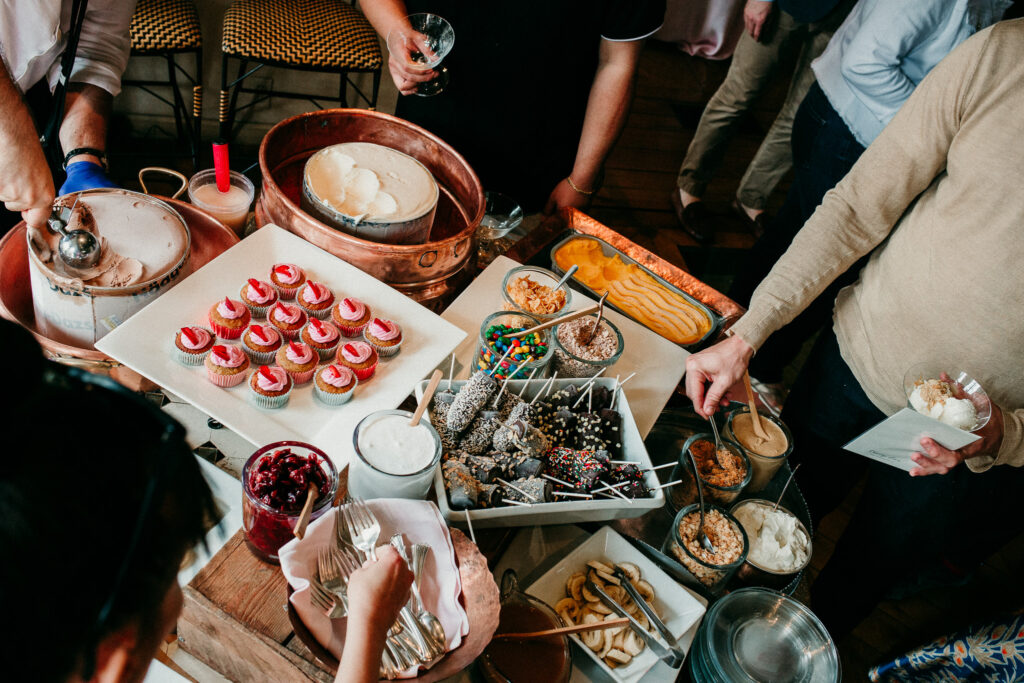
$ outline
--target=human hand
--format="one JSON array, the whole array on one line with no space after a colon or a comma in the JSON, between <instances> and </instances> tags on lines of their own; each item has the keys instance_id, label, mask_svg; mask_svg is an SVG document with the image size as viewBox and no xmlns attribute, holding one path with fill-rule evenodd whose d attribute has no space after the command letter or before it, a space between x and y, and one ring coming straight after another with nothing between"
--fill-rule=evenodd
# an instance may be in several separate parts
<instances>
[{"instance_id":1,"label":"human hand","mask_svg":"<svg viewBox=\"0 0 1024 683\"><path fill-rule=\"evenodd\" d=\"M551 216L560 209L566 207L572 207L580 209L584 209L589 206L592 196L582 194L571 187L567 179L563 179L555 187L551 193L544 207L543 212L544 216Z\"/></svg>"},{"instance_id":2,"label":"human hand","mask_svg":"<svg viewBox=\"0 0 1024 683\"><path fill-rule=\"evenodd\" d=\"M734 335L700 352L690 355L686 361L685 385L687 396L691 399L695 411L702 417L710 417L721 405L725 405L727 393L735 394L752 357L755 350L741 338ZM711 383L710 387L705 386L707 382Z\"/></svg>"},{"instance_id":3,"label":"human hand","mask_svg":"<svg viewBox=\"0 0 1024 683\"><path fill-rule=\"evenodd\" d=\"M413 55L417 53L422 55L429 61L433 61L434 53L426 36L409 28L392 30L387 37L389 52L388 66L394 82L402 96L415 94L418 85L432 80L440 74L437 70L425 68L423 64L413 59Z\"/></svg>"},{"instance_id":4,"label":"human hand","mask_svg":"<svg viewBox=\"0 0 1024 683\"><path fill-rule=\"evenodd\" d=\"M392 546L384 546L377 549L377 562L369 562L352 574L348 584L348 620L349 628L356 625L379 637L383 638L397 618L399 612L408 600L413 576L406 563Z\"/></svg>"},{"instance_id":5,"label":"human hand","mask_svg":"<svg viewBox=\"0 0 1024 683\"><path fill-rule=\"evenodd\" d=\"M995 455L1000 448L1003 436L1003 421L1001 409L993 403L991 416L988 423L977 433L981 438L956 451L945 448L929 437L922 438L920 442L924 452L911 453L911 459L918 465L909 471L911 477L925 476L933 474L945 474L967 459L982 455Z\"/></svg>"},{"instance_id":6,"label":"human hand","mask_svg":"<svg viewBox=\"0 0 1024 683\"><path fill-rule=\"evenodd\" d=\"M0 168L4 169L0 174L0 201L11 211L19 211L29 227L43 229L50 214L55 196L53 180L41 146L37 137L22 136L6 139L7 144L0 144Z\"/></svg>"},{"instance_id":7,"label":"human hand","mask_svg":"<svg viewBox=\"0 0 1024 683\"><path fill-rule=\"evenodd\" d=\"M84 190L99 188L114 188L118 186L108 178L103 168L100 164L90 161L79 161L68 164L66 171L66 179L60 189L59 194L63 195Z\"/></svg>"},{"instance_id":8,"label":"human hand","mask_svg":"<svg viewBox=\"0 0 1024 683\"><path fill-rule=\"evenodd\" d=\"M744 10L743 16L745 29L755 41L759 40L764 26L772 12L773 2L769 0L747 0Z\"/></svg>"}]
</instances>

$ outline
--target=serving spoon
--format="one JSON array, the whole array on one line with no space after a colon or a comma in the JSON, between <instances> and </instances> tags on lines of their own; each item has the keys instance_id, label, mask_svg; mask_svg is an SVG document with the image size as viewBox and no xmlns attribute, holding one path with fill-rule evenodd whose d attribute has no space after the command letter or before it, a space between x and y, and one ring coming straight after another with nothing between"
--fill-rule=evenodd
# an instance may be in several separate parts
<instances>
[{"instance_id":1,"label":"serving spoon","mask_svg":"<svg viewBox=\"0 0 1024 683\"><path fill-rule=\"evenodd\" d=\"M696 460L691 448L687 451L694 469L694 480L698 494L699 504L699 522L697 532L697 540L708 553L715 554L717 551L706 534L704 527L705 515L704 510L705 508L703 490L697 465Z\"/></svg>"},{"instance_id":2,"label":"serving spoon","mask_svg":"<svg viewBox=\"0 0 1024 683\"><path fill-rule=\"evenodd\" d=\"M77 195L71 209L61 206L54 206L50 216L47 220L47 226L53 233L61 235L57 250L59 256L66 264L72 268L81 270L93 267L99 262L101 255L101 250L99 241L94 234L83 229L67 230L67 226L81 195Z\"/></svg>"}]
</instances>

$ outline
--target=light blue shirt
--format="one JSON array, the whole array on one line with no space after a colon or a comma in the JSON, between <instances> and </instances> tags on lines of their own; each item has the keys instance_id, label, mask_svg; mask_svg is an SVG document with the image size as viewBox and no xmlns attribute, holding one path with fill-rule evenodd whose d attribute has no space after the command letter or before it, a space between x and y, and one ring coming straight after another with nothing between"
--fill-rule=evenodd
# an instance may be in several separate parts
<instances>
[{"instance_id":1,"label":"light blue shirt","mask_svg":"<svg viewBox=\"0 0 1024 683\"><path fill-rule=\"evenodd\" d=\"M859 142L867 147L890 121L918 84L936 64L963 41L977 31L999 20L1010 4L1010 0L860 0L833 36L824 52L811 64L818 83L834 108Z\"/></svg>"}]
</instances>

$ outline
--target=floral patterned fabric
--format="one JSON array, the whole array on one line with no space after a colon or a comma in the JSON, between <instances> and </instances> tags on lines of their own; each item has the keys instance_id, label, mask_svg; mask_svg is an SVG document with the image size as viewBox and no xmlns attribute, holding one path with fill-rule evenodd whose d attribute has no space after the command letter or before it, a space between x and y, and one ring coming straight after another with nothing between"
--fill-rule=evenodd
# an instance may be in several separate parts
<instances>
[{"instance_id":1,"label":"floral patterned fabric","mask_svg":"<svg viewBox=\"0 0 1024 683\"><path fill-rule=\"evenodd\" d=\"M888 683L910 681L917 683L1007 683L1024 680L1024 614L1016 613L1008 618L937 639L933 642L870 670L869 677L873 683Z\"/></svg>"}]
</instances>

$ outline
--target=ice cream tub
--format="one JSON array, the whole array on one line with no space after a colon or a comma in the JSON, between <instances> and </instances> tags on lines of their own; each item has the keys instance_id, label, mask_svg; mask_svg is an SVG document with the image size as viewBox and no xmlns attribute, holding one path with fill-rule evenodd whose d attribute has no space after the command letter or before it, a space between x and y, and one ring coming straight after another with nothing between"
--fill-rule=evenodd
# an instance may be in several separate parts
<instances>
[{"instance_id":1,"label":"ice cream tub","mask_svg":"<svg viewBox=\"0 0 1024 683\"><path fill-rule=\"evenodd\" d=\"M367 142L346 142L325 147L310 157L304 166L301 207L331 227L360 238L380 243L395 244L421 244L428 240L433 223L439 196L438 185L430 171L413 157L386 146Z\"/></svg>"},{"instance_id":2,"label":"ice cream tub","mask_svg":"<svg viewBox=\"0 0 1024 683\"><path fill-rule=\"evenodd\" d=\"M120 189L96 189L62 197L59 201L68 207L77 202L68 229L86 229L100 236L102 251L100 262L94 267L79 271L67 269L55 254L58 236L43 230L27 230L29 272L34 314L38 330L44 336L58 342L88 348L132 315L179 282L191 272L191 238L187 225L180 214L166 202L144 194Z\"/></svg>"}]
</instances>

